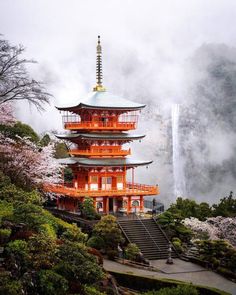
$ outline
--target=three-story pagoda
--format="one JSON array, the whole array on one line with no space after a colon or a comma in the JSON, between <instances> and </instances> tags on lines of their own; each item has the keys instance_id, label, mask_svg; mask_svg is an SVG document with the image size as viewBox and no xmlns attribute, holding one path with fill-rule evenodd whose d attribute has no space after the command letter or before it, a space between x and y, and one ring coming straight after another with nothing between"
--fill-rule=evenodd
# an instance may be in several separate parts
<instances>
[{"instance_id":1,"label":"three-story pagoda","mask_svg":"<svg viewBox=\"0 0 236 295\"><path fill-rule=\"evenodd\" d=\"M127 131L137 129L138 114L145 105L133 102L114 95L106 91L102 84L102 50L100 42L100 37L98 37L97 52L97 63L96 72L97 84L84 101L73 106L61 107L56 108L63 112L63 120L64 128L71 132L63 135L57 135L58 139L66 140L72 143L73 147L69 152L70 157L62 160L63 164L67 165L72 169L73 175L73 179L72 183L52 184L46 184L46 190L58 194L57 205L59 209L77 212L85 197L89 197L93 198L95 207L98 212L108 214L108 213L125 212L128 214L134 211L143 211L143 197L145 196L158 194L158 187L134 183L134 168L145 165L149 165L153 161L142 161L127 157L131 154L131 150L121 146L132 141L142 139L145 135L138 135L127 133ZM132 178L131 182L127 182L126 178L128 169L132 169Z\"/></svg>"}]
</instances>

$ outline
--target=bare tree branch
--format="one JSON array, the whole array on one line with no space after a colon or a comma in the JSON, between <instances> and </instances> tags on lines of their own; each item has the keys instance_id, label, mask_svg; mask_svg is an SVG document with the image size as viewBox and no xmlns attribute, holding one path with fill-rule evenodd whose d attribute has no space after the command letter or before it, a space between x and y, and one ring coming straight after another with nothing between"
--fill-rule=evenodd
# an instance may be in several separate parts
<instances>
[{"instance_id":1,"label":"bare tree branch","mask_svg":"<svg viewBox=\"0 0 236 295\"><path fill-rule=\"evenodd\" d=\"M0 105L9 101L25 100L34 105L40 110L44 110L44 105L48 103L51 95L46 90L44 86L41 82L34 80L30 78L26 68L26 65L30 63L35 63L35 61L22 58L21 59L21 55L25 50L22 45L14 46L10 45L8 41L0 38Z\"/></svg>"}]
</instances>

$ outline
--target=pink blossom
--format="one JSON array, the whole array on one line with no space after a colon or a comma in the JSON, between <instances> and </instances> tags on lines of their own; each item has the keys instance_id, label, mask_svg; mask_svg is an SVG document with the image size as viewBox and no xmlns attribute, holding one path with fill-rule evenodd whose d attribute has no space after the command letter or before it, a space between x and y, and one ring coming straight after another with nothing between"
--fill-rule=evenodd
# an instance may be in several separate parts
<instances>
[{"instance_id":1,"label":"pink blossom","mask_svg":"<svg viewBox=\"0 0 236 295\"><path fill-rule=\"evenodd\" d=\"M1 104L0 105L0 124L11 125L13 125L16 121L16 120L13 114L13 108L12 103L8 102L5 103Z\"/></svg>"},{"instance_id":2,"label":"pink blossom","mask_svg":"<svg viewBox=\"0 0 236 295\"><path fill-rule=\"evenodd\" d=\"M196 218L190 217L192 218L187 218L183 220L184 225L191 228L195 233L207 233L209 237L209 239L213 240L224 239L226 240L234 246L236 247L236 217L230 218L228 218L219 216L217 217L213 217L209 218L208 217L206 221L201 221Z\"/></svg>"}]
</instances>

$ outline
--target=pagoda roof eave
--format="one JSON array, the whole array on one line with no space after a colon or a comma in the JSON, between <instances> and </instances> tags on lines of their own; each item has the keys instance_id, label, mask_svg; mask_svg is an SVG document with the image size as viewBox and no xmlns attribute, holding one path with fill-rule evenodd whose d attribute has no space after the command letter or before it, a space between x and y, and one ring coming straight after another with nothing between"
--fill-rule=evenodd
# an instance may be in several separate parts
<instances>
[{"instance_id":1,"label":"pagoda roof eave","mask_svg":"<svg viewBox=\"0 0 236 295\"><path fill-rule=\"evenodd\" d=\"M82 167L134 167L148 165L152 163L154 161L143 161L137 160L130 158L109 159L105 158L106 159L98 159L70 157L71 158L58 159L58 161L62 164L66 165L70 165Z\"/></svg>"},{"instance_id":2,"label":"pagoda roof eave","mask_svg":"<svg viewBox=\"0 0 236 295\"><path fill-rule=\"evenodd\" d=\"M106 91L95 91L93 92L88 94L87 98L82 102L76 105L72 106L56 106L57 109L61 111L70 111L72 112L81 109L100 109L127 110L138 110L143 108L147 105L137 103L120 97L112 94Z\"/></svg>"},{"instance_id":3,"label":"pagoda roof eave","mask_svg":"<svg viewBox=\"0 0 236 295\"><path fill-rule=\"evenodd\" d=\"M68 134L57 135L55 136L59 139L73 140L78 139L84 139L103 140L136 140L141 139L145 137L145 135L136 135L124 133L73 133Z\"/></svg>"}]
</instances>

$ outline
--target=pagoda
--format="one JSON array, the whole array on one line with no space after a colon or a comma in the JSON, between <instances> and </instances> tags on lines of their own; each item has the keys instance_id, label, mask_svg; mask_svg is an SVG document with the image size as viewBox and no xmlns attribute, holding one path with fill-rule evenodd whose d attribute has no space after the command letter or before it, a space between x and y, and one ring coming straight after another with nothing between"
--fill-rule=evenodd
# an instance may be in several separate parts
<instances>
[{"instance_id":1,"label":"pagoda","mask_svg":"<svg viewBox=\"0 0 236 295\"><path fill-rule=\"evenodd\" d=\"M97 83L92 92L81 102L73 106L56 107L63 113L63 124L68 133L61 135L57 135L58 139L69 141L72 147L69 151L69 157L61 160L62 163L70 167L73 173L73 180L71 183L49 184L45 184L45 189L58 195L57 200L57 205L58 209L67 210L75 213L79 211L80 205L86 196L93 198L94 205L98 213L106 214L120 212L127 213L143 211L143 196L158 195L158 185L154 186L134 183L134 169L139 166L147 166L153 162L136 160L131 157L126 157L131 154L131 148L122 148L122 146L135 140L140 140L146 136L143 135L131 134L126 131L136 130L139 112L146 106L144 104L140 104L114 95L106 91L102 84L102 50L100 42L100 37L98 35L96 69L96 77ZM132 181L127 183L127 171L131 169Z\"/></svg>"}]
</instances>

